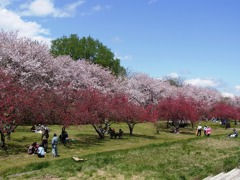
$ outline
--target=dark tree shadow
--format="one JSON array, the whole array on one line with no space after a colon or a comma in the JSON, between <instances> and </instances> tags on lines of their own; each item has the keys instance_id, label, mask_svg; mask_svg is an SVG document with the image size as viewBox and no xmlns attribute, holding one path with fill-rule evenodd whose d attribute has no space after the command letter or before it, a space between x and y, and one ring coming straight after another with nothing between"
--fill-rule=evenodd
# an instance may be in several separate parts
<instances>
[{"instance_id":1,"label":"dark tree shadow","mask_svg":"<svg viewBox=\"0 0 240 180\"><path fill-rule=\"evenodd\" d=\"M127 136L129 138L134 137L146 139L157 139L157 137L155 136L146 135L140 134L135 134L131 135L129 134L125 134L125 136Z\"/></svg>"},{"instance_id":2,"label":"dark tree shadow","mask_svg":"<svg viewBox=\"0 0 240 180\"><path fill-rule=\"evenodd\" d=\"M66 146L66 148L72 149L77 148L88 149L90 147L99 146L103 146L104 144L108 139L108 137L105 137L105 139L101 139L97 136L95 135L83 134L80 134L76 135L77 139L71 140L71 139L67 142L65 146Z\"/></svg>"}]
</instances>

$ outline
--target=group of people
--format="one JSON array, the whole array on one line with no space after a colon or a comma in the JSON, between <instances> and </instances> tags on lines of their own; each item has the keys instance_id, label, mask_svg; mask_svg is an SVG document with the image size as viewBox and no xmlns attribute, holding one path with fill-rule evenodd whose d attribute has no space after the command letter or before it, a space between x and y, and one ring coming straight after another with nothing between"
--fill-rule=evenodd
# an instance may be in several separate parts
<instances>
[{"instance_id":1,"label":"group of people","mask_svg":"<svg viewBox=\"0 0 240 180\"><path fill-rule=\"evenodd\" d=\"M43 133L44 130L45 132L46 128L48 131L48 127L41 124L37 124L39 125L33 125L30 129L31 132L39 133Z\"/></svg>"},{"instance_id":2,"label":"group of people","mask_svg":"<svg viewBox=\"0 0 240 180\"><path fill-rule=\"evenodd\" d=\"M48 140L49 136L48 132L48 131L44 133L46 134L42 137L42 141L39 145L37 142L34 142L29 146L28 151L29 154L37 154L39 158L44 158L46 155L48 148ZM58 146L58 137L56 133L55 132L51 141L52 149L52 155L53 157L57 157L59 156L58 153L57 144Z\"/></svg>"},{"instance_id":3,"label":"group of people","mask_svg":"<svg viewBox=\"0 0 240 180\"><path fill-rule=\"evenodd\" d=\"M196 135L199 136L201 136L202 129L204 131L204 135L206 136L210 136L211 132L211 127L210 127L206 125L203 127L202 126L200 123L197 127Z\"/></svg>"},{"instance_id":4,"label":"group of people","mask_svg":"<svg viewBox=\"0 0 240 180\"><path fill-rule=\"evenodd\" d=\"M110 127L109 128L108 133L110 134L110 138L112 139L115 138L115 140L118 136L118 138L122 138L123 134L122 128L121 130L120 128L118 132L115 132L115 129L114 129Z\"/></svg>"},{"instance_id":5,"label":"group of people","mask_svg":"<svg viewBox=\"0 0 240 180\"><path fill-rule=\"evenodd\" d=\"M211 132L211 128L210 127L206 125L203 127L202 127L200 123L197 127L196 134L197 136L201 136L202 129L204 131L204 135L209 136L210 136ZM228 134L227 136L231 138L233 138L238 137L238 133L236 129L234 128L232 133Z\"/></svg>"}]
</instances>

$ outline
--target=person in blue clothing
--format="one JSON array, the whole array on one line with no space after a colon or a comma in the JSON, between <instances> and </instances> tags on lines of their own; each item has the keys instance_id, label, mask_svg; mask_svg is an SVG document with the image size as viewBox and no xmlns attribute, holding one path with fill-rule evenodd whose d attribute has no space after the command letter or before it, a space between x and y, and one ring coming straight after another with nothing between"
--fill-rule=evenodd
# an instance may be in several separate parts
<instances>
[{"instance_id":1,"label":"person in blue clothing","mask_svg":"<svg viewBox=\"0 0 240 180\"><path fill-rule=\"evenodd\" d=\"M58 157L59 156L58 153L57 144L58 146L58 137L56 133L54 133L54 137L52 139L52 153L53 157Z\"/></svg>"}]
</instances>

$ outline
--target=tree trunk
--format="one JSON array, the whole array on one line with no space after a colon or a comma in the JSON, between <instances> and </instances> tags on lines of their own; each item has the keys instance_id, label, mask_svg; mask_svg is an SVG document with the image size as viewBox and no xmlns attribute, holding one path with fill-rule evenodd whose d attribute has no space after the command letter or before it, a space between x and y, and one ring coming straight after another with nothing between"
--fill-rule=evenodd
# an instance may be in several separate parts
<instances>
[{"instance_id":1,"label":"tree trunk","mask_svg":"<svg viewBox=\"0 0 240 180\"><path fill-rule=\"evenodd\" d=\"M11 124L10 129L7 130L7 134L6 135L8 140L12 139L11 138L11 133L15 131L15 130L18 126L19 125L14 126L12 125Z\"/></svg>"},{"instance_id":2,"label":"tree trunk","mask_svg":"<svg viewBox=\"0 0 240 180\"><path fill-rule=\"evenodd\" d=\"M191 122L192 127L192 131L194 128L194 122Z\"/></svg>"},{"instance_id":3,"label":"tree trunk","mask_svg":"<svg viewBox=\"0 0 240 180\"><path fill-rule=\"evenodd\" d=\"M64 126L62 128L62 134L63 134L67 131L65 129L67 128Z\"/></svg>"},{"instance_id":4,"label":"tree trunk","mask_svg":"<svg viewBox=\"0 0 240 180\"><path fill-rule=\"evenodd\" d=\"M3 132L1 130L0 132L1 136L1 140L2 144L1 146L4 150L5 148L5 136Z\"/></svg>"},{"instance_id":5,"label":"tree trunk","mask_svg":"<svg viewBox=\"0 0 240 180\"><path fill-rule=\"evenodd\" d=\"M181 127L177 126L175 132L178 133L179 133L179 128Z\"/></svg>"},{"instance_id":6,"label":"tree trunk","mask_svg":"<svg viewBox=\"0 0 240 180\"><path fill-rule=\"evenodd\" d=\"M92 124L92 125L99 136L100 139L104 139L104 137L105 137L103 132L97 127L95 126L97 125Z\"/></svg>"},{"instance_id":7,"label":"tree trunk","mask_svg":"<svg viewBox=\"0 0 240 180\"><path fill-rule=\"evenodd\" d=\"M127 123L129 128L130 134L131 137L133 134L133 129L135 125L135 123L130 124L132 123Z\"/></svg>"},{"instance_id":8,"label":"tree trunk","mask_svg":"<svg viewBox=\"0 0 240 180\"><path fill-rule=\"evenodd\" d=\"M172 124L174 128L175 128L174 133L179 133L180 126L181 120L180 122L178 121L173 121Z\"/></svg>"},{"instance_id":9,"label":"tree trunk","mask_svg":"<svg viewBox=\"0 0 240 180\"><path fill-rule=\"evenodd\" d=\"M166 127L167 128L169 128L169 120L167 120Z\"/></svg>"}]
</instances>

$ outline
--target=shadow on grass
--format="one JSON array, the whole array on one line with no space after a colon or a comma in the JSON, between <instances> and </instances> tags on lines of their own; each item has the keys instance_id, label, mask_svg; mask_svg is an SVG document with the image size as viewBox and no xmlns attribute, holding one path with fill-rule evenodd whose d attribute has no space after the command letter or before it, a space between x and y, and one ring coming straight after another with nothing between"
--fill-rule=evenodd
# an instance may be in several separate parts
<instances>
[{"instance_id":1,"label":"shadow on grass","mask_svg":"<svg viewBox=\"0 0 240 180\"><path fill-rule=\"evenodd\" d=\"M155 136L146 135L140 134L135 134L131 135L127 134L124 136L127 136L129 138L133 137L145 139L157 139L157 137Z\"/></svg>"},{"instance_id":2,"label":"shadow on grass","mask_svg":"<svg viewBox=\"0 0 240 180\"><path fill-rule=\"evenodd\" d=\"M79 148L88 148L94 146L103 146L105 141L107 141L107 136L105 139L101 139L96 136L97 135L82 134L78 134L76 135L77 139L70 140L67 144L66 142L66 147L70 149Z\"/></svg>"},{"instance_id":3,"label":"shadow on grass","mask_svg":"<svg viewBox=\"0 0 240 180\"><path fill-rule=\"evenodd\" d=\"M0 149L0 157L5 157L9 155L9 153L7 149L1 148Z\"/></svg>"},{"instance_id":4,"label":"shadow on grass","mask_svg":"<svg viewBox=\"0 0 240 180\"><path fill-rule=\"evenodd\" d=\"M14 139L14 141L22 143L23 142L25 142L29 139L25 136L22 137L18 139Z\"/></svg>"},{"instance_id":5,"label":"shadow on grass","mask_svg":"<svg viewBox=\"0 0 240 180\"><path fill-rule=\"evenodd\" d=\"M180 134L187 134L191 135L195 134L195 131L192 130L192 128L180 128L179 131ZM161 129L160 128L159 133L164 132L166 132L172 134L177 134L173 132L171 128L164 128L166 129Z\"/></svg>"},{"instance_id":6,"label":"shadow on grass","mask_svg":"<svg viewBox=\"0 0 240 180\"><path fill-rule=\"evenodd\" d=\"M16 130L16 132L31 132L32 133L30 129L31 129L30 125L29 127L23 126L25 127L18 127Z\"/></svg>"},{"instance_id":7,"label":"shadow on grass","mask_svg":"<svg viewBox=\"0 0 240 180\"><path fill-rule=\"evenodd\" d=\"M195 135L195 133L194 132L184 131L186 132L182 131L184 132L180 132L180 134L186 134L191 135Z\"/></svg>"},{"instance_id":8,"label":"shadow on grass","mask_svg":"<svg viewBox=\"0 0 240 180\"><path fill-rule=\"evenodd\" d=\"M6 146L6 150L2 149L0 149L0 158L1 156L14 155L23 153L27 153L27 148L28 146L24 144L21 145L17 144L7 144Z\"/></svg>"}]
</instances>

